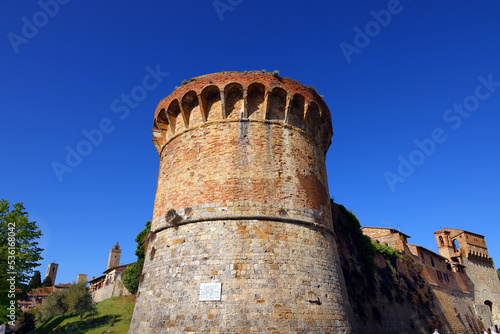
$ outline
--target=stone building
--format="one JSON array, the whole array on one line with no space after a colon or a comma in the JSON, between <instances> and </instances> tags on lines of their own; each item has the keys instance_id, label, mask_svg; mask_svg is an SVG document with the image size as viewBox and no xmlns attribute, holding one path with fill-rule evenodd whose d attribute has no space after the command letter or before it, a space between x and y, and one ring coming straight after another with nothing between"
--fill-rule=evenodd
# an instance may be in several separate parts
<instances>
[{"instance_id":1,"label":"stone building","mask_svg":"<svg viewBox=\"0 0 500 334\"><path fill-rule=\"evenodd\" d=\"M361 229L363 233L379 243L385 245L389 246L393 248L398 249L406 253L410 252L407 246L407 239L411 237L395 229L391 228L368 227L364 226Z\"/></svg>"},{"instance_id":2,"label":"stone building","mask_svg":"<svg viewBox=\"0 0 500 334\"><path fill-rule=\"evenodd\" d=\"M296 81L262 72L222 72L194 78L161 101L156 109L153 125L153 141L160 157L160 164L151 231L148 242L143 272L129 333L162 333L166 332L283 333L350 333L351 327L348 317L349 306L334 237L325 162L325 155L330 145L332 127L329 109L315 90Z\"/></svg>"},{"instance_id":3,"label":"stone building","mask_svg":"<svg viewBox=\"0 0 500 334\"><path fill-rule=\"evenodd\" d=\"M444 229L434 233L437 241L440 254L434 252L421 246L406 243L409 236L394 229L373 227L363 227L362 231L373 240L400 250L404 254L411 254L414 261L422 267L421 275L426 280L440 304L442 315L450 326L449 333L464 333L473 332L479 327L477 322L481 322L484 328L500 328L499 313L500 281L496 272L493 260L489 257L484 236L463 230L451 229Z\"/></svg>"},{"instance_id":4,"label":"stone building","mask_svg":"<svg viewBox=\"0 0 500 334\"><path fill-rule=\"evenodd\" d=\"M436 237L439 251L449 262L451 267L458 271L463 270L469 281L473 298L475 308L485 327L495 327L500 328L500 281L497 274L493 260L488 253L484 236L463 230L446 228L434 233Z\"/></svg>"},{"instance_id":5,"label":"stone building","mask_svg":"<svg viewBox=\"0 0 500 334\"><path fill-rule=\"evenodd\" d=\"M109 253L108 263L107 268L102 275L96 278L94 276L89 282L89 290L91 293L95 302L99 302L113 297L129 295L130 293L123 284L121 277L122 273L133 263L122 265L120 263L121 250L117 241L116 246L113 246Z\"/></svg>"}]
</instances>

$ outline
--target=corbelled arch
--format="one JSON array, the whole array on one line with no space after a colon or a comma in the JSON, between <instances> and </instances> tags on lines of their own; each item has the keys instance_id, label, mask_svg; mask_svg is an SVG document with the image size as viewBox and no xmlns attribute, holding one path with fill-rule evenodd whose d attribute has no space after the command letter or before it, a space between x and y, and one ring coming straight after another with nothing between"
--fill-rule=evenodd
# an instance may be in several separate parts
<instances>
[{"instance_id":1,"label":"corbelled arch","mask_svg":"<svg viewBox=\"0 0 500 334\"><path fill-rule=\"evenodd\" d=\"M287 92L283 88L279 87L275 87L268 95L268 101L266 110L267 110L265 118L269 120L278 120L285 121L285 112L287 97Z\"/></svg>"},{"instance_id":2,"label":"corbelled arch","mask_svg":"<svg viewBox=\"0 0 500 334\"><path fill-rule=\"evenodd\" d=\"M292 98L290 104L288 111L287 119L287 123L298 128L304 128L304 118L305 100L304 96L298 93L295 93Z\"/></svg>"},{"instance_id":3,"label":"corbelled arch","mask_svg":"<svg viewBox=\"0 0 500 334\"><path fill-rule=\"evenodd\" d=\"M224 90L225 104L225 113L224 118L231 119L239 119L243 112L244 104L244 92L243 87L240 83L232 82L225 86Z\"/></svg>"},{"instance_id":4,"label":"corbelled arch","mask_svg":"<svg viewBox=\"0 0 500 334\"><path fill-rule=\"evenodd\" d=\"M203 88L200 95L200 99L202 100L203 109L206 116L206 121L214 121L222 119L222 114L223 110L221 98L221 92L218 86L214 85L210 85Z\"/></svg>"},{"instance_id":5,"label":"corbelled arch","mask_svg":"<svg viewBox=\"0 0 500 334\"><path fill-rule=\"evenodd\" d=\"M253 83L248 87L247 94L247 99L248 107L247 118L252 119L265 119L265 104L266 88L263 84L259 83Z\"/></svg>"}]
</instances>

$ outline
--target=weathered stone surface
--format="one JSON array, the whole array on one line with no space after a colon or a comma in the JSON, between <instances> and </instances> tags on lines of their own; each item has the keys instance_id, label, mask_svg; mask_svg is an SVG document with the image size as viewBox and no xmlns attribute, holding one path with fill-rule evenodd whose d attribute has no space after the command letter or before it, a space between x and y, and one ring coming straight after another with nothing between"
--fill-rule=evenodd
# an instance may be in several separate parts
<instances>
[{"instance_id":1,"label":"weathered stone surface","mask_svg":"<svg viewBox=\"0 0 500 334\"><path fill-rule=\"evenodd\" d=\"M160 165L152 228L154 235L147 247L147 254L135 309L129 333L200 332L229 333L351 333L351 327L348 319L349 307L333 234L326 170L324 159L332 134L329 110L317 93L295 81L262 73L244 73L227 72L203 76L179 89L160 103L155 113L153 140L160 155ZM221 301L199 301L200 283L222 283Z\"/></svg>"}]
</instances>

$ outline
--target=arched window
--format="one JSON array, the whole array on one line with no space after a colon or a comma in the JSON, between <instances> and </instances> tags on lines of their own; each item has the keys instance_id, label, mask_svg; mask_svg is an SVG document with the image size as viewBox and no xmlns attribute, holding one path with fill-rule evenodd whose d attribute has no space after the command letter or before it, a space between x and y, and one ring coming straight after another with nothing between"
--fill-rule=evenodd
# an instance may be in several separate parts
<instances>
[{"instance_id":1,"label":"arched window","mask_svg":"<svg viewBox=\"0 0 500 334\"><path fill-rule=\"evenodd\" d=\"M442 236L439 236L440 246L444 246L444 240Z\"/></svg>"},{"instance_id":2,"label":"arched window","mask_svg":"<svg viewBox=\"0 0 500 334\"><path fill-rule=\"evenodd\" d=\"M484 304L488 306L490 310L491 313L492 311L492 302L490 300L486 300L485 302L484 300Z\"/></svg>"}]
</instances>

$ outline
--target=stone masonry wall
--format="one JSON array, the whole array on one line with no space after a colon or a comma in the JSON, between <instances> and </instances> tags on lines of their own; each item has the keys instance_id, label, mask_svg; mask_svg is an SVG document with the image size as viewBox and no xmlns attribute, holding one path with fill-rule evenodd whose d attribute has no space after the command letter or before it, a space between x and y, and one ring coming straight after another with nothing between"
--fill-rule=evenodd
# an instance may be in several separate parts
<instances>
[{"instance_id":1,"label":"stone masonry wall","mask_svg":"<svg viewBox=\"0 0 500 334\"><path fill-rule=\"evenodd\" d=\"M121 280L117 280L106 285L99 289L92 292L93 300L97 303L108 299L114 297L129 295L130 293L124 286Z\"/></svg>"},{"instance_id":2,"label":"stone masonry wall","mask_svg":"<svg viewBox=\"0 0 500 334\"><path fill-rule=\"evenodd\" d=\"M485 327L494 327L496 324L500 329L500 281L496 272L494 265L492 261L487 261L475 260L471 258L463 257L466 273L470 280L471 286L474 293L474 298L477 310L481 314L483 321ZM493 305L491 312L489 311L489 307L483 303L488 300L491 301ZM491 314L491 320L489 316L487 316Z\"/></svg>"},{"instance_id":3,"label":"stone masonry wall","mask_svg":"<svg viewBox=\"0 0 500 334\"><path fill-rule=\"evenodd\" d=\"M482 326L475 313L474 302L471 294L466 292L433 284L430 284L432 290L436 297L436 302L442 313L442 316L446 321L440 333L448 333L452 334L465 333L480 333Z\"/></svg>"},{"instance_id":4,"label":"stone masonry wall","mask_svg":"<svg viewBox=\"0 0 500 334\"><path fill-rule=\"evenodd\" d=\"M151 234L137 300L129 333L202 332L229 333L352 333L348 317L350 311L343 278L337 256L332 223L325 163L325 156L332 134L330 111L315 91L295 81L258 72L245 73L227 72L202 76L175 91L160 103L156 110L153 130L154 142L160 156L160 165ZM221 301L199 301L200 284L222 283Z\"/></svg>"},{"instance_id":5,"label":"stone masonry wall","mask_svg":"<svg viewBox=\"0 0 500 334\"><path fill-rule=\"evenodd\" d=\"M349 328L344 307L343 281L338 272L338 263L333 235L301 225L255 220L251 221L217 221L197 224L196 228L190 224L159 232L150 246L144 269L144 279L140 286L134 318L139 320L132 324L131 333L193 332L240 333L349 333ZM199 285L205 282L222 282L222 301L198 302Z\"/></svg>"}]
</instances>

